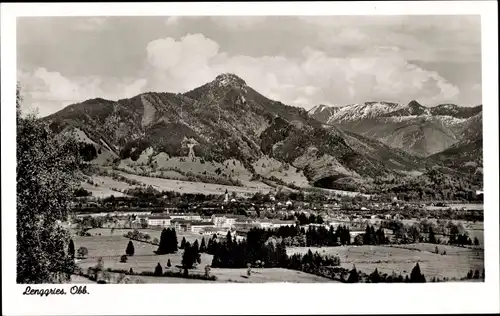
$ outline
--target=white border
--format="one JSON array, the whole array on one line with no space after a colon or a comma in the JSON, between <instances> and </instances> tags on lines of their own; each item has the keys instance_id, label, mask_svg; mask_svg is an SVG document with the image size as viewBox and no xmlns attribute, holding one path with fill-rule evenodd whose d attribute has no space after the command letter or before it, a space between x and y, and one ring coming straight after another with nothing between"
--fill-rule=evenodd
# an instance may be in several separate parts
<instances>
[{"instance_id":1,"label":"white border","mask_svg":"<svg viewBox=\"0 0 500 316\"><path fill-rule=\"evenodd\" d=\"M497 1L446 1L442 2L420 2L306 3L302 2L284 3L144 3L48 4L1 4L1 110L2 168L2 287L3 315L139 314L264 314L387 313L475 313L499 311L499 268L498 129L498 31ZM352 285L332 284L288 285L272 284L158 285L101 285L87 286L91 294L85 296L43 297L21 295L25 287L15 284L15 207L16 203L15 186L15 102L16 62L16 16L39 16L172 15L402 15L467 15L478 14L482 16L482 78L484 113L485 227L485 262L487 278L486 283L458 283L411 285L399 284L360 284Z\"/></svg>"}]
</instances>

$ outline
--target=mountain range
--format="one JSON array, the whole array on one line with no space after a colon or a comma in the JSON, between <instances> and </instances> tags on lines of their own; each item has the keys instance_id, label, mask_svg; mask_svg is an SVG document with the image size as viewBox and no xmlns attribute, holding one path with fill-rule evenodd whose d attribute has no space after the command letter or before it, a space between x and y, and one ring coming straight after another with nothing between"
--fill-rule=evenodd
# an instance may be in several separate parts
<instances>
[{"instance_id":1,"label":"mountain range","mask_svg":"<svg viewBox=\"0 0 500 316\"><path fill-rule=\"evenodd\" d=\"M235 179L248 182L266 179L300 187L313 185L334 188L343 183L368 179L405 176L413 172L422 173L433 167L455 167L458 161L474 161L479 168L477 157L482 152L465 140L481 135L481 107L468 108L446 105L428 109L413 101L406 105L383 102L370 102L337 108L321 105L309 111L268 99L247 85L244 80L233 74L220 74L213 81L185 93L167 93L147 92L128 99L114 101L98 98L71 105L43 119L55 131L62 134L71 134L82 142L94 145L97 153L91 162L98 165L112 165L131 171L146 170L153 175L171 171L188 172L203 181L208 178ZM472 154L464 155L465 150Z\"/></svg>"},{"instance_id":2,"label":"mountain range","mask_svg":"<svg viewBox=\"0 0 500 316\"><path fill-rule=\"evenodd\" d=\"M387 102L367 102L363 104L356 104L339 107L320 105L313 108L308 112L310 116L327 125L336 127L378 140L394 148L399 148L411 153L423 156L430 156L441 152L455 144L459 145L462 141L474 140L482 135L482 105L471 107L462 107L452 104L443 104L432 108L424 107L416 101L412 101L407 104L403 104Z\"/></svg>"}]
</instances>

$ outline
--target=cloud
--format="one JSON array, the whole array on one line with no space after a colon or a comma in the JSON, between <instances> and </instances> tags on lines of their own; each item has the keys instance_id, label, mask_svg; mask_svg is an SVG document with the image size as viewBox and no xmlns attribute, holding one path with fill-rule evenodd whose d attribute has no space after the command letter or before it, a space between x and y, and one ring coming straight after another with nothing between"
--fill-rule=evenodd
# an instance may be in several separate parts
<instances>
[{"instance_id":1,"label":"cloud","mask_svg":"<svg viewBox=\"0 0 500 316\"><path fill-rule=\"evenodd\" d=\"M267 17L263 16L218 16L216 17L211 17L211 21L220 26L230 28L234 30L246 30L263 23L266 21Z\"/></svg>"},{"instance_id":2,"label":"cloud","mask_svg":"<svg viewBox=\"0 0 500 316\"><path fill-rule=\"evenodd\" d=\"M76 77L66 77L60 73L55 71L50 71L44 68L38 68L31 72L20 71L18 74L18 79L21 83L22 93L24 99L23 106L26 110L30 110L38 108L40 116L45 116L60 110L66 106L75 103L84 101L93 98L103 98L111 100L116 100L124 98L129 98L141 93L147 82L146 79L120 78L105 78L98 76Z\"/></svg>"},{"instance_id":3,"label":"cloud","mask_svg":"<svg viewBox=\"0 0 500 316\"><path fill-rule=\"evenodd\" d=\"M248 84L264 95L286 103L309 108L319 103L345 104L379 99L383 100L408 101L414 99L430 103L453 100L460 94L459 89L435 72L415 65L398 55L398 48L390 47L381 47L354 57L341 58L330 55L323 51L307 47L303 49L302 58L288 58L281 56L269 56L253 57L241 55L231 56L219 51L219 44L201 34L190 34L177 41L171 37L150 42L147 47L149 62L157 76L148 83L158 87L167 87L182 92L192 89L211 80L217 75L224 72L234 73L243 78ZM351 30L347 35L357 33Z\"/></svg>"},{"instance_id":4,"label":"cloud","mask_svg":"<svg viewBox=\"0 0 500 316\"><path fill-rule=\"evenodd\" d=\"M89 18L83 18L75 20L77 21L74 27L74 29L81 31L94 31L100 29L104 24L107 20L107 17L91 17Z\"/></svg>"}]
</instances>

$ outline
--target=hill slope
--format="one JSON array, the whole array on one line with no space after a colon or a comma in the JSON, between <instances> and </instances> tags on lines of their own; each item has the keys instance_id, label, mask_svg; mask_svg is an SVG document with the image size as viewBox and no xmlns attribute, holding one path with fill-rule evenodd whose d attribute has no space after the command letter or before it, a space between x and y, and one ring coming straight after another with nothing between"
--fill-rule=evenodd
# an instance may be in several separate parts
<instances>
[{"instance_id":1,"label":"hill slope","mask_svg":"<svg viewBox=\"0 0 500 316\"><path fill-rule=\"evenodd\" d=\"M76 133L89 142L94 143L99 154L94 164L114 164L130 172L143 172L154 176L163 172L177 172L186 177L194 177L200 181L217 178L244 181L273 177L275 181L305 186L311 184L329 184L345 178L363 179L396 174L425 168L429 163L398 150L394 150L379 142L334 127L326 128L303 109L289 106L266 98L250 87L240 78L232 74L221 74L211 82L183 94L163 93L145 93L132 98L115 101L95 99L71 105L44 119L48 121L53 129L62 133ZM390 110L397 111L403 107L390 105ZM336 113L345 113L343 108Z\"/></svg>"},{"instance_id":2,"label":"hill slope","mask_svg":"<svg viewBox=\"0 0 500 316\"><path fill-rule=\"evenodd\" d=\"M330 115L319 115L315 113L309 114L324 124L334 125L342 129L379 140L392 147L401 149L418 155L427 156L440 152L468 137L464 134L469 133L468 128L472 121L481 120L482 106L472 107L461 107L449 104L440 105L433 108L424 107L414 100L407 104L402 104L387 102L367 102L363 104L356 104L330 110L331 108L322 107L320 113L326 113Z\"/></svg>"}]
</instances>

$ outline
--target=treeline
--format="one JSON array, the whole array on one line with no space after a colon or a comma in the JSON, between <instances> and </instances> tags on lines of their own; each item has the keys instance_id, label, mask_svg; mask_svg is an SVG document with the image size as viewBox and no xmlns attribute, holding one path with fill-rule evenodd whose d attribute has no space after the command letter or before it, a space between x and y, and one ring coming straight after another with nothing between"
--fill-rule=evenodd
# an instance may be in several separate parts
<instances>
[{"instance_id":1,"label":"treeline","mask_svg":"<svg viewBox=\"0 0 500 316\"><path fill-rule=\"evenodd\" d=\"M298 215L288 215L284 217L284 220L292 220L299 221L297 222L301 225L316 224L323 224L324 222L323 218L319 215L310 214L308 217L305 213L302 212Z\"/></svg>"},{"instance_id":2,"label":"treeline","mask_svg":"<svg viewBox=\"0 0 500 316\"><path fill-rule=\"evenodd\" d=\"M335 266L340 264L340 258L337 256L329 256L321 255L317 252L313 254L311 251L304 255L296 254L290 257L287 255L286 246L283 240L279 241L273 238L269 238L265 230L259 229L253 229L249 231L246 239L239 242L232 238L230 231L222 242L214 238L209 242L209 246L207 252L213 254L212 267L221 268L238 268L255 267L274 268L278 267L283 268L297 269L306 264L320 266Z\"/></svg>"},{"instance_id":3,"label":"treeline","mask_svg":"<svg viewBox=\"0 0 500 316\"><path fill-rule=\"evenodd\" d=\"M396 195L400 200L407 201L438 200L451 200L475 202L483 202L483 195L476 195L476 189L480 189L483 185L482 180L476 176L456 173L457 174L446 174L436 169L432 169L417 177L412 178L408 177L387 179L376 179L368 192L379 196L383 199L389 201Z\"/></svg>"},{"instance_id":4,"label":"treeline","mask_svg":"<svg viewBox=\"0 0 500 316\"><path fill-rule=\"evenodd\" d=\"M411 225L406 225L402 222L397 220L381 221L381 228L387 228L393 230L393 243L402 244L424 242L435 244L440 244L444 243L444 239L436 236L440 235L443 237L448 237L448 244L457 245L479 245L479 241L477 237L472 240L469 236L467 231L461 223L456 224L451 221L444 221L438 220L436 224L426 220L414 223Z\"/></svg>"}]
</instances>

